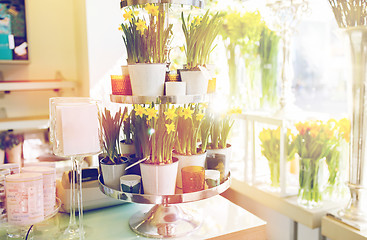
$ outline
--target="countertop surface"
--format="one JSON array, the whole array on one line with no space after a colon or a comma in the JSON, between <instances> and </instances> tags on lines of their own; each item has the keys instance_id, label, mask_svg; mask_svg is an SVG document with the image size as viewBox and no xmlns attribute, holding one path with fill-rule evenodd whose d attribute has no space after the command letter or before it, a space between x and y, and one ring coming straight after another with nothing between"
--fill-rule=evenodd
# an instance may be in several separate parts
<instances>
[{"instance_id":1,"label":"countertop surface","mask_svg":"<svg viewBox=\"0 0 367 240\"><path fill-rule=\"evenodd\" d=\"M266 239L266 222L231 202L220 195L214 197L196 202L179 204L184 207L194 209L203 215L203 222L201 227L190 235L175 239L227 239ZM86 240L106 239L111 240L124 239L128 240L139 239L149 239L136 234L129 228L129 218L139 211L146 212L154 205L127 203L121 205L100 209L88 211L84 212L84 224L86 232ZM60 213L51 219L35 225L33 233L34 235L34 240L43 239L56 239L58 234L67 226L69 215L64 213ZM2 236L0 233L0 239L3 239L4 229Z\"/></svg>"}]
</instances>

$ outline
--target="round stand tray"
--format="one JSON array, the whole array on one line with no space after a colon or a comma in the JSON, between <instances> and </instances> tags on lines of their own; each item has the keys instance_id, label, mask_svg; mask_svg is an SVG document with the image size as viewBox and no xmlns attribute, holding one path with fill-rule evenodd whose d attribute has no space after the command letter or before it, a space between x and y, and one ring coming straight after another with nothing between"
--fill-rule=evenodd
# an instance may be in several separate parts
<instances>
[{"instance_id":1,"label":"round stand tray","mask_svg":"<svg viewBox=\"0 0 367 240\"><path fill-rule=\"evenodd\" d=\"M200 8L203 8L205 4L203 0L121 0L120 5L121 8L123 8L127 6L131 6L147 4L147 3L164 4L162 3L170 4L185 5L189 5Z\"/></svg>"},{"instance_id":2,"label":"round stand tray","mask_svg":"<svg viewBox=\"0 0 367 240\"><path fill-rule=\"evenodd\" d=\"M175 104L180 104L197 103L208 102L210 97L212 94L197 95L193 95L171 96L141 96L119 95L115 95L111 94L109 99L113 102L117 103L132 104L147 104L151 103L160 104L170 103Z\"/></svg>"},{"instance_id":3,"label":"round stand tray","mask_svg":"<svg viewBox=\"0 0 367 240\"><path fill-rule=\"evenodd\" d=\"M202 216L194 210L185 208L177 204L182 203L187 203L206 199L217 195L227 190L230 185L230 176L221 184L219 186L192 193L177 193L178 189L176 188L176 195L160 195L139 194L122 192L108 187L104 184L100 174L99 179L99 188L105 195L122 201L143 204L156 204L151 209L151 210L145 213L139 212L132 216L129 221L130 228L136 233L146 237L161 238L168 238L184 236L196 230L201 226L202 220Z\"/></svg>"}]
</instances>

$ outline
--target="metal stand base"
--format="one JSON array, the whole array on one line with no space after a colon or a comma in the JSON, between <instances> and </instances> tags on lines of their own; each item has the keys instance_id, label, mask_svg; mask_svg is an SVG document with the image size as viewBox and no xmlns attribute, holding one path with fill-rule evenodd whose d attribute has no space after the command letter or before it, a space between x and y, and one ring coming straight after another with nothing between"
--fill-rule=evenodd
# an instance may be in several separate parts
<instances>
[{"instance_id":1,"label":"metal stand base","mask_svg":"<svg viewBox=\"0 0 367 240\"><path fill-rule=\"evenodd\" d=\"M132 216L129 221L130 228L136 233L146 237L157 238L169 238L185 236L190 233L194 232L196 230L200 227L202 222L202 218L200 214L198 214L192 210L188 210L176 205L166 205L160 204L154 206L149 212L145 213L140 212Z\"/></svg>"},{"instance_id":2,"label":"metal stand base","mask_svg":"<svg viewBox=\"0 0 367 240\"><path fill-rule=\"evenodd\" d=\"M357 221L367 223L367 192L365 188L361 186L352 184L348 184L350 190L351 196L351 198L346 208L342 210L339 211L338 214L340 217L344 217L354 221Z\"/></svg>"}]
</instances>

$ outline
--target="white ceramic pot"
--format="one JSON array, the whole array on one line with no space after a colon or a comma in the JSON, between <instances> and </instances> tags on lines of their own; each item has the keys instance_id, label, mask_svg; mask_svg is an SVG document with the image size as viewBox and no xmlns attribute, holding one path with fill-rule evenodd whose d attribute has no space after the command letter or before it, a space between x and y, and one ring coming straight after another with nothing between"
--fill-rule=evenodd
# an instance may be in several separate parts
<instances>
[{"instance_id":1,"label":"white ceramic pot","mask_svg":"<svg viewBox=\"0 0 367 240\"><path fill-rule=\"evenodd\" d=\"M186 95L186 82L166 82L165 85L166 95L169 96L179 96Z\"/></svg>"},{"instance_id":2,"label":"white ceramic pot","mask_svg":"<svg viewBox=\"0 0 367 240\"><path fill-rule=\"evenodd\" d=\"M120 189L120 177L126 173L125 169L128 165L128 163L115 164L109 165L110 164L105 164L102 159L100 163L101 163L101 169L103 177L104 183L107 186L114 189L119 191Z\"/></svg>"},{"instance_id":3,"label":"white ceramic pot","mask_svg":"<svg viewBox=\"0 0 367 240\"><path fill-rule=\"evenodd\" d=\"M121 67L123 77L124 76L129 75L128 65L123 65Z\"/></svg>"},{"instance_id":4,"label":"white ceramic pot","mask_svg":"<svg viewBox=\"0 0 367 240\"><path fill-rule=\"evenodd\" d=\"M206 152L202 154L192 155L181 155L174 152L173 151L173 156L177 158L178 158L178 165L177 176L176 185L178 188L182 188L182 181L181 170L183 167L190 166L198 166L205 167Z\"/></svg>"},{"instance_id":5,"label":"white ceramic pot","mask_svg":"<svg viewBox=\"0 0 367 240\"><path fill-rule=\"evenodd\" d=\"M133 154L135 154L135 145L133 143L129 144L127 144L126 145L125 140L121 140L123 141L120 141L120 149L121 155L125 156L129 156Z\"/></svg>"},{"instance_id":6,"label":"white ceramic pot","mask_svg":"<svg viewBox=\"0 0 367 240\"><path fill-rule=\"evenodd\" d=\"M143 186L144 190L144 194L159 195L174 195L175 193L176 181L178 165L178 159L175 158L173 163L170 164L160 165L141 163L140 164Z\"/></svg>"},{"instance_id":7,"label":"white ceramic pot","mask_svg":"<svg viewBox=\"0 0 367 240\"><path fill-rule=\"evenodd\" d=\"M10 149L6 149L7 162L10 163L18 163L20 166L22 162L22 145L21 143L17 145Z\"/></svg>"},{"instance_id":8,"label":"white ceramic pot","mask_svg":"<svg viewBox=\"0 0 367 240\"><path fill-rule=\"evenodd\" d=\"M208 85L209 78L203 72L199 70L197 71L181 70L180 73L182 82L186 82L186 94L189 95L196 95L205 94L207 93Z\"/></svg>"},{"instance_id":9,"label":"white ceramic pot","mask_svg":"<svg viewBox=\"0 0 367 240\"><path fill-rule=\"evenodd\" d=\"M227 144L227 148L219 149L211 149L207 148L207 154L208 156L214 154L221 154L225 155L225 162L224 166L225 170L225 176L228 176L229 170L229 163L231 159L232 149L231 145L229 144Z\"/></svg>"},{"instance_id":10,"label":"white ceramic pot","mask_svg":"<svg viewBox=\"0 0 367 240\"><path fill-rule=\"evenodd\" d=\"M154 64L138 63L136 64L128 65L128 69L129 71L132 90L132 95L137 96L162 96L164 92L164 87L166 71L166 64Z\"/></svg>"}]
</instances>

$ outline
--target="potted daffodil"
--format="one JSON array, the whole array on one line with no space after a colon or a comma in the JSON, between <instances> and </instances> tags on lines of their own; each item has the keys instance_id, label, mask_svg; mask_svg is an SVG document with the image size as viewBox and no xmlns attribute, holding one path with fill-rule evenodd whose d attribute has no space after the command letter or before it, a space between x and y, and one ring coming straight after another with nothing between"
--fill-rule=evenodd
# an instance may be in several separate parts
<instances>
[{"instance_id":1,"label":"potted daffodil","mask_svg":"<svg viewBox=\"0 0 367 240\"><path fill-rule=\"evenodd\" d=\"M134 106L134 135L134 139L136 150L136 154L141 156L146 160L140 163L140 167L144 191L145 194L162 195L171 195L175 194L176 176L177 174L178 160L172 156L172 152L176 135L177 119L174 107L167 104L156 106L153 103L145 106L137 105Z\"/></svg>"},{"instance_id":2,"label":"potted daffodil","mask_svg":"<svg viewBox=\"0 0 367 240\"><path fill-rule=\"evenodd\" d=\"M205 67L209 60L209 56L214 47L212 47L214 41L220 30L221 20L218 13L214 15L210 15L208 10L202 18L198 17L198 16L192 19L190 14L185 20L183 13L181 15L182 27L186 41L184 47L187 62L185 69L181 70L180 73L182 81L186 83L186 95L204 94L207 93L208 86L208 82L211 77L208 71Z\"/></svg>"},{"instance_id":3,"label":"potted daffodil","mask_svg":"<svg viewBox=\"0 0 367 240\"><path fill-rule=\"evenodd\" d=\"M187 166L198 166L205 167L206 152L206 148L198 148L197 144L200 136L200 131L203 120L204 114L199 104L190 104L185 107L178 107L177 112L177 116L178 120L177 125L177 133L174 150L174 156L179 159L179 163L177 175L177 179L176 183L178 188L182 188L181 169Z\"/></svg>"},{"instance_id":4,"label":"potted daffodil","mask_svg":"<svg viewBox=\"0 0 367 240\"><path fill-rule=\"evenodd\" d=\"M104 153L104 157L100 160L102 175L104 180L104 184L119 191L120 181L120 177L125 174L125 169L128 163L127 158L122 156L120 152L119 139L120 131L122 123L124 117L121 114L121 109L113 115L109 110L105 109L104 113L102 113L102 117L101 121L103 138Z\"/></svg>"},{"instance_id":5,"label":"potted daffodil","mask_svg":"<svg viewBox=\"0 0 367 240\"><path fill-rule=\"evenodd\" d=\"M126 9L124 15L125 22L121 24L121 29L123 32L123 38L127 52L127 57L128 67L133 95L148 96L156 96L163 95L164 91L164 85L167 67L166 63L168 55L168 45L172 32L172 24L167 25L165 21L166 17L162 7L154 4L146 4L142 11L141 15L148 13L148 20L143 16L139 16L139 12L133 11L133 9Z\"/></svg>"}]
</instances>

